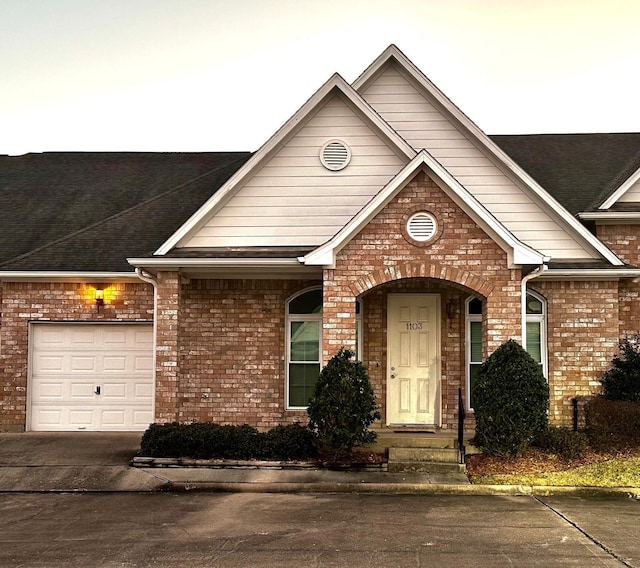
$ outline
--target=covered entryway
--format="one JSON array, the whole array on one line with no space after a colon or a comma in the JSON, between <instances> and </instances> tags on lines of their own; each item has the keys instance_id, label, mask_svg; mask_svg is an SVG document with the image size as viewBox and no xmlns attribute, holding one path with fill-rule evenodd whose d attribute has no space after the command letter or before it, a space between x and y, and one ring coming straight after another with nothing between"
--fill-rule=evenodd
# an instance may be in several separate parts
<instances>
[{"instance_id":1,"label":"covered entryway","mask_svg":"<svg viewBox=\"0 0 640 568\"><path fill-rule=\"evenodd\" d=\"M388 294L387 327L387 423L391 425L439 425L440 417L440 340L439 336L440 318L440 296L436 294Z\"/></svg>"},{"instance_id":2,"label":"covered entryway","mask_svg":"<svg viewBox=\"0 0 640 568\"><path fill-rule=\"evenodd\" d=\"M31 327L30 345L31 349L30 365L29 404L27 429L43 431L143 431L153 420L153 330L151 324L35 323Z\"/></svg>"}]
</instances>

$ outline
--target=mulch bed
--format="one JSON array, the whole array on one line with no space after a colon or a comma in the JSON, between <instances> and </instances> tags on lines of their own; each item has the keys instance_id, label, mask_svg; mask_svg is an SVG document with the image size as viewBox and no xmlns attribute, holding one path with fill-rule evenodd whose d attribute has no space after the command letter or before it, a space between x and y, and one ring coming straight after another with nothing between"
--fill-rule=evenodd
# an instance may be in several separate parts
<instances>
[{"instance_id":1,"label":"mulch bed","mask_svg":"<svg viewBox=\"0 0 640 568\"><path fill-rule=\"evenodd\" d=\"M564 471L587 465L604 462L609 460L636 456L640 455L640 449L618 452L597 452L589 449L582 458L574 459L562 459L556 456L535 448L530 448L522 456L515 458L488 456L483 454L468 455L466 459L467 474L471 478L493 475L530 474L559 471Z\"/></svg>"}]
</instances>

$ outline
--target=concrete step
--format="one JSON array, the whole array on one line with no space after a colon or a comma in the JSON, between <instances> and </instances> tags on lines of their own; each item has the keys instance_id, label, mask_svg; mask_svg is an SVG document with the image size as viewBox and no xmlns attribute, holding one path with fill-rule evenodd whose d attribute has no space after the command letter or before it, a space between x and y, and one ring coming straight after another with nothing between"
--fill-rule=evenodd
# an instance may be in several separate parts
<instances>
[{"instance_id":1,"label":"concrete step","mask_svg":"<svg viewBox=\"0 0 640 568\"><path fill-rule=\"evenodd\" d=\"M389 462L425 462L448 463L458 463L459 459L459 451L453 448L413 447L389 447Z\"/></svg>"},{"instance_id":2,"label":"concrete step","mask_svg":"<svg viewBox=\"0 0 640 568\"><path fill-rule=\"evenodd\" d=\"M393 462L389 461L388 466L388 473L413 473L454 474L464 473L466 470L464 464L454 463L422 462L423 461L415 462L408 461L406 462Z\"/></svg>"}]
</instances>

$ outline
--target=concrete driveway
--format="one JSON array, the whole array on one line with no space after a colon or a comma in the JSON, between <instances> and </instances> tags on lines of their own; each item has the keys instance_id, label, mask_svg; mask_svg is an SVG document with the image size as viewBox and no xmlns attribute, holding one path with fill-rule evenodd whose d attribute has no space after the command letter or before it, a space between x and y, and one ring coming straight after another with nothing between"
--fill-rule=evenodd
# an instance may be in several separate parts
<instances>
[{"instance_id":1,"label":"concrete driveway","mask_svg":"<svg viewBox=\"0 0 640 568\"><path fill-rule=\"evenodd\" d=\"M28 432L24 433L0 433L0 491L152 491L163 487L166 483L144 472L130 467L130 461L139 449L141 433L99 433L85 432L71 433Z\"/></svg>"}]
</instances>

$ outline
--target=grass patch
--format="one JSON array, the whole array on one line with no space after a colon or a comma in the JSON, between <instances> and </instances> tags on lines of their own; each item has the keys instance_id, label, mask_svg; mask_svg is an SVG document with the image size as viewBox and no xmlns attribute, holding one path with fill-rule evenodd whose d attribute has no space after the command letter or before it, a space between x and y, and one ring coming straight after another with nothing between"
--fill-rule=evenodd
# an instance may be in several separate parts
<instances>
[{"instance_id":1,"label":"grass patch","mask_svg":"<svg viewBox=\"0 0 640 568\"><path fill-rule=\"evenodd\" d=\"M640 487L640 456L617 458L557 471L483 475L470 475L473 484L510 485L549 486L604 487Z\"/></svg>"}]
</instances>

